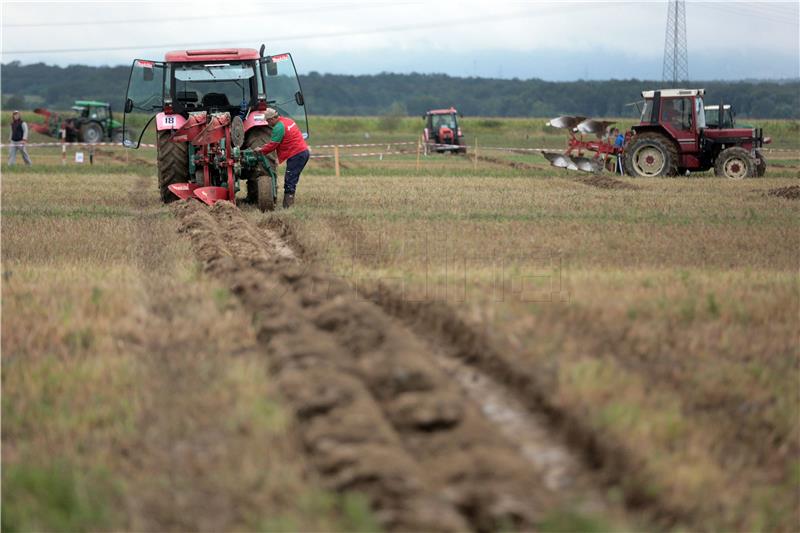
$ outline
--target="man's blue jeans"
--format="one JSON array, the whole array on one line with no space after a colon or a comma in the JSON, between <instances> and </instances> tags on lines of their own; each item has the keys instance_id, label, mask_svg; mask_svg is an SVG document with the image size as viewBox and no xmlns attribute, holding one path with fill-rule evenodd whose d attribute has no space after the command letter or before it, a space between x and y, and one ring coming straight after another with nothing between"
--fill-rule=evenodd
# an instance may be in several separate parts
<instances>
[{"instance_id":1,"label":"man's blue jeans","mask_svg":"<svg viewBox=\"0 0 800 533\"><path fill-rule=\"evenodd\" d=\"M309 160L310 154L307 149L287 159L284 184L284 194L295 194L296 187L299 181L301 173Z\"/></svg>"}]
</instances>

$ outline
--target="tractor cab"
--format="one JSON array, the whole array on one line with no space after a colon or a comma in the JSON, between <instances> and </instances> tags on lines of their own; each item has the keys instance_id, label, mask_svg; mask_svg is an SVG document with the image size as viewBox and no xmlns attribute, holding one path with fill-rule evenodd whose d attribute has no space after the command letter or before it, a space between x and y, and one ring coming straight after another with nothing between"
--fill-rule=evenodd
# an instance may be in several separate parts
<instances>
[{"instance_id":1,"label":"tractor cab","mask_svg":"<svg viewBox=\"0 0 800 533\"><path fill-rule=\"evenodd\" d=\"M134 60L130 74L125 104L125 121L132 112L154 115L158 131L177 130L193 115L204 112L208 114L227 113L243 120L245 132L252 127L266 125L263 112L268 106L276 109L280 115L294 119L307 137L308 126L303 96L291 54L263 56L263 45L261 51L253 49L184 50L168 52L164 61ZM138 147L140 140L126 139L126 145Z\"/></svg>"},{"instance_id":2,"label":"tractor cab","mask_svg":"<svg viewBox=\"0 0 800 533\"><path fill-rule=\"evenodd\" d=\"M429 111L422 117L426 122L426 126L423 133L426 145L436 152L455 152L466 153L466 147L461 129L458 123L458 113L456 109L452 107L448 109L438 109Z\"/></svg>"}]
</instances>

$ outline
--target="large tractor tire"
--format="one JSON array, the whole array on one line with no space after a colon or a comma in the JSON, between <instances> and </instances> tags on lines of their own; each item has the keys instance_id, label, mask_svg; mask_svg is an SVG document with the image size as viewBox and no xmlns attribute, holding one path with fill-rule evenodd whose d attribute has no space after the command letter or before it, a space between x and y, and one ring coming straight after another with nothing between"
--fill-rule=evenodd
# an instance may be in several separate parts
<instances>
[{"instance_id":1,"label":"large tractor tire","mask_svg":"<svg viewBox=\"0 0 800 533\"><path fill-rule=\"evenodd\" d=\"M247 196L245 202L255 204L261 205L259 193L259 183L261 175L266 173L259 166L257 168L242 172L242 179L246 180L247 186ZM246 134L242 149L246 149L250 148L257 150L270 141L272 129L268 127L257 127L249 130ZM277 157L274 151L266 156L273 170L277 175Z\"/></svg>"},{"instance_id":2,"label":"large tractor tire","mask_svg":"<svg viewBox=\"0 0 800 533\"><path fill-rule=\"evenodd\" d=\"M757 172L756 168L757 164L755 158L746 150L737 146L724 149L716 158L714 168L716 176L723 176L732 179L737 179L750 178L755 176Z\"/></svg>"},{"instance_id":3,"label":"large tractor tire","mask_svg":"<svg viewBox=\"0 0 800 533\"><path fill-rule=\"evenodd\" d=\"M678 152L674 143L663 134L647 132L636 135L631 142L625 149L625 156L624 161L626 174L633 177L654 177L673 176L677 174Z\"/></svg>"},{"instance_id":4,"label":"large tractor tire","mask_svg":"<svg viewBox=\"0 0 800 533\"><path fill-rule=\"evenodd\" d=\"M93 144L101 142L103 139L103 129L101 125L95 122L88 122L80 125L80 133L82 142Z\"/></svg>"},{"instance_id":5,"label":"large tractor tire","mask_svg":"<svg viewBox=\"0 0 800 533\"><path fill-rule=\"evenodd\" d=\"M189 167L188 144L184 142L174 142L170 141L172 131L159 131L157 140L158 162L158 175L160 195L163 203L169 203L178 199L167 187L174 183L185 183L189 181Z\"/></svg>"},{"instance_id":6,"label":"large tractor tire","mask_svg":"<svg viewBox=\"0 0 800 533\"><path fill-rule=\"evenodd\" d=\"M757 152L756 157L756 177L762 177L766 174L767 166L767 162L763 155Z\"/></svg>"}]
</instances>

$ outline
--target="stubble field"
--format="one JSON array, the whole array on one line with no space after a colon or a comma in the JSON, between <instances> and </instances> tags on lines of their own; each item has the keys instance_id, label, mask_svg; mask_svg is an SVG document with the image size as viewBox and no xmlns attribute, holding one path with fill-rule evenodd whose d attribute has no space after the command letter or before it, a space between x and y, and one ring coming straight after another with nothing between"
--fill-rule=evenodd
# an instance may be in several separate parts
<instances>
[{"instance_id":1,"label":"stubble field","mask_svg":"<svg viewBox=\"0 0 800 533\"><path fill-rule=\"evenodd\" d=\"M296 209L264 215L249 206L205 208L196 202L161 206L155 188L154 153L102 149L94 166L61 165L58 149L31 150L36 167L2 167L3 530L363 530L367 529L530 530L794 530L800 518L800 428L798 424L799 202L768 191L798 185L798 139L790 122L774 145L793 151L773 153L767 178L736 181L706 176L642 180L552 170L540 155L488 149L557 145L554 134L531 140L528 121L495 126L491 119L473 119L481 157L421 156L418 171L415 153L351 157L343 150L341 177L335 178L331 158L312 159L301 181ZM395 134L363 136L373 122L355 119L320 119L315 144L407 140L402 124Z\"/></svg>"}]
</instances>

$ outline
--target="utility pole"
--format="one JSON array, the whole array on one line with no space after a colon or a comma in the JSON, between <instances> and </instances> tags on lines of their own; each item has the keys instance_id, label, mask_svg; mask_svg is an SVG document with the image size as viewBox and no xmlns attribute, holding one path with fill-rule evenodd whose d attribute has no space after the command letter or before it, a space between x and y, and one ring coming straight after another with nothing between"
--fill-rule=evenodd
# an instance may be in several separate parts
<instances>
[{"instance_id":1,"label":"utility pole","mask_svg":"<svg viewBox=\"0 0 800 533\"><path fill-rule=\"evenodd\" d=\"M684 0L669 0L668 4L662 75L662 82L671 83L673 87L677 87L678 82L689 80L687 42L686 35L685 4Z\"/></svg>"}]
</instances>

